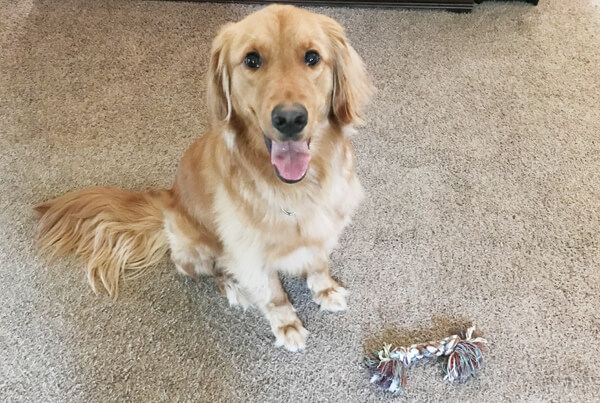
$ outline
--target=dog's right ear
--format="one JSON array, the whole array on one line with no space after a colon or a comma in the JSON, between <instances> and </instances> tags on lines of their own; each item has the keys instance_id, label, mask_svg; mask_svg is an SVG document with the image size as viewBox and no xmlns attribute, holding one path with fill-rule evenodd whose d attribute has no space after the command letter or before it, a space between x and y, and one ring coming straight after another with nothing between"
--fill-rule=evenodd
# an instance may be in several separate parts
<instances>
[{"instance_id":1,"label":"dog's right ear","mask_svg":"<svg viewBox=\"0 0 600 403\"><path fill-rule=\"evenodd\" d=\"M210 63L209 68L207 89L208 103L212 122L227 121L230 119L232 110L230 88L230 76L227 63L227 55L231 38L231 29L233 22L222 27L212 44Z\"/></svg>"}]
</instances>

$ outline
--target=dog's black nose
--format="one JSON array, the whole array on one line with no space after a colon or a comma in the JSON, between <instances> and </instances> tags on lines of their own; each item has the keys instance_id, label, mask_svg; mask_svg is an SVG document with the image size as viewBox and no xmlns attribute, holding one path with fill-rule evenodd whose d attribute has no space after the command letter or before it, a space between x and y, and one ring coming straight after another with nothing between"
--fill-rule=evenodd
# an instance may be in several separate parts
<instances>
[{"instance_id":1,"label":"dog's black nose","mask_svg":"<svg viewBox=\"0 0 600 403\"><path fill-rule=\"evenodd\" d=\"M308 112L304 106L296 103L290 106L282 104L277 105L272 111L271 117L273 127L286 136L291 137L299 133L306 126L308 119Z\"/></svg>"}]
</instances>

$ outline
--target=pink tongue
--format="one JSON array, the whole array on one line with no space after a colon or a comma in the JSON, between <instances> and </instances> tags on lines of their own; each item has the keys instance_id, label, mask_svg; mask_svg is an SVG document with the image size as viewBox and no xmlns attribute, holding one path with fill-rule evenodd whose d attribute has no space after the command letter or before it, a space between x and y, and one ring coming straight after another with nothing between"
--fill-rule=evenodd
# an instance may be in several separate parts
<instances>
[{"instance_id":1,"label":"pink tongue","mask_svg":"<svg viewBox=\"0 0 600 403\"><path fill-rule=\"evenodd\" d=\"M291 181L295 181L301 179L306 173L311 156L309 149L307 140L299 141L293 141L279 142L272 139L271 154L271 163L276 167L279 174L282 178Z\"/></svg>"}]
</instances>

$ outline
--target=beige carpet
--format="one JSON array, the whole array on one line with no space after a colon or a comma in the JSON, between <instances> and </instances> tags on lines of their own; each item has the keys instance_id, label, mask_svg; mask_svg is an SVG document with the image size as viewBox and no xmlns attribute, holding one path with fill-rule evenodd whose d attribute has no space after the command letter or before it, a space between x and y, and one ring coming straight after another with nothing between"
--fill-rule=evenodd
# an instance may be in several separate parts
<instances>
[{"instance_id":1,"label":"beige carpet","mask_svg":"<svg viewBox=\"0 0 600 403\"><path fill-rule=\"evenodd\" d=\"M169 186L183 151L206 128L205 75L211 38L221 24L249 13L255 6L146 2L2 0L0 12L0 402L207 401L318 401L347 402L386 401L392 397L370 386L361 364L364 352L382 342L410 343L445 336L448 329L473 322L490 339L486 367L479 377L461 385L446 385L438 366L427 364L412 368L404 398L415 401L591 401L599 397L600 366L597 354L600 332L600 2L591 0L542 0L537 8L523 3L484 2L472 14L366 9L320 9L348 27L349 35L370 69L379 91L370 109L367 126L355 137L359 174L368 195L333 256L334 274L351 290L350 311L340 315L319 312L301 280L285 279L285 286L311 334L306 352L297 355L274 348L267 322L255 311L243 312L229 307L210 278L196 282L178 277L167 259L148 277L126 283L117 303L91 293L79 264L69 257L48 265L32 245L35 223L31 205L70 190L98 184L137 189Z\"/></svg>"}]
</instances>

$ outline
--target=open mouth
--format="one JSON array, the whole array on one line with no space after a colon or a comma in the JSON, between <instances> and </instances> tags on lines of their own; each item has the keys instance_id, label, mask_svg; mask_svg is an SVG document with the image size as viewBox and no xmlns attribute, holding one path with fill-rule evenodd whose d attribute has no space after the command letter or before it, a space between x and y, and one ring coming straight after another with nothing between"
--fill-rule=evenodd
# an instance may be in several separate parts
<instances>
[{"instance_id":1,"label":"open mouth","mask_svg":"<svg viewBox=\"0 0 600 403\"><path fill-rule=\"evenodd\" d=\"M295 183L300 181L305 177L311 157L310 150L310 139L295 141L282 141L272 140L264 134L264 140L271 157L271 162L279 179L286 183Z\"/></svg>"}]
</instances>

